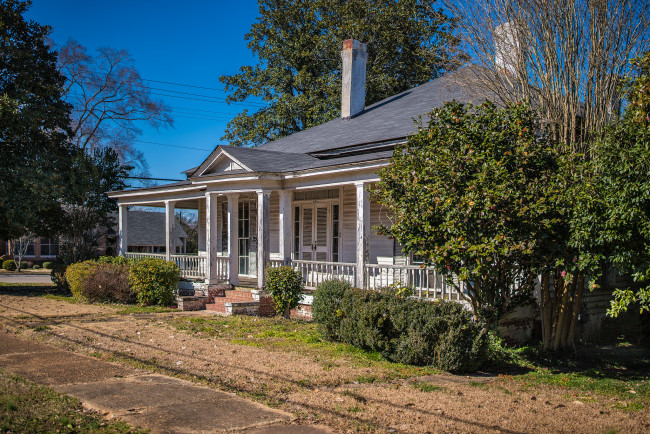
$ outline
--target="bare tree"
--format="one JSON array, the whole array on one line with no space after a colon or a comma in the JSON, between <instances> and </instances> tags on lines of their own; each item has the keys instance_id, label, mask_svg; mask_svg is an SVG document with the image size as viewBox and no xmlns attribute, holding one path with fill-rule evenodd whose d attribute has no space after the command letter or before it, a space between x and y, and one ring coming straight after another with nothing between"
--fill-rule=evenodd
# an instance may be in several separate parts
<instances>
[{"instance_id":1,"label":"bare tree","mask_svg":"<svg viewBox=\"0 0 650 434\"><path fill-rule=\"evenodd\" d=\"M74 142L81 149L90 152L97 148L108 147L115 151L123 164L137 167L139 174L146 174L147 166L143 154L134 147L133 141L141 132L137 125L142 121L156 128L173 125L169 108L161 101L156 101L151 98L149 87L145 85L133 64L133 60L127 51L104 47L98 49L95 58L88 53L87 49L74 40L69 40L59 51L58 68L67 78L65 92L67 101L72 104L72 129Z\"/></svg>"},{"instance_id":2,"label":"bare tree","mask_svg":"<svg viewBox=\"0 0 650 434\"><path fill-rule=\"evenodd\" d=\"M17 267L17 271L20 272L22 268L22 263L25 256L30 245L34 245L34 240L35 238L33 234L28 234L20 237L12 242L13 248L14 261Z\"/></svg>"},{"instance_id":3,"label":"bare tree","mask_svg":"<svg viewBox=\"0 0 650 434\"><path fill-rule=\"evenodd\" d=\"M618 114L620 107L619 80L629 72L629 59L640 54L647 48L649 40L648 14L650 7L649 0L479 0L455 1L447 0L446 5L456 18L467 50L473 57L473 62L485 68L476 68L482 85L503 102L528 101L541 110L558 142L565 144L573 151L583 152L587 150L590 137Z\"/></svg>"}]
</instances>

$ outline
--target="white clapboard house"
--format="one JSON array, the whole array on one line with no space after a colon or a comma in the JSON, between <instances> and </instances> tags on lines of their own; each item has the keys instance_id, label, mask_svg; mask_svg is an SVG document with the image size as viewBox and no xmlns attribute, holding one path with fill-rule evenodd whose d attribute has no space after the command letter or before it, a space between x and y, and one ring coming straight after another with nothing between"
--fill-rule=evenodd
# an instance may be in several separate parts
<instances>
[{"instance_id":1,"label":"white clapboard house","mask_svg":"<svg viewBox=\"0 0 650 434\"><path fill-rule=\"evenodd\" d=\"M109 196L118 200L120 240L128 239L128 206L164 207L166 212L165 228L168 244L173 243L176 223L173 212L178 208L199 210L199 255L178 255L173 248L167 248L163 257L177 262L186 278L204 279L208 285L228 282L234 285L264 288L266 268L287 264L303 272L306 288L314 288L322 280L333 277L347 280L360 287L376 288L395 283L411 285L421 297L458 298L450 286L432 272L415 265L394 240L376 234L372 226L390 223L390 217L369 196L368 187L378 180L378 170L390 164L393 148L417 130L415 119L450 100L482 102L468 84L473 77L472 67L465 68L365 107L365 91L366 45L350 39L343 44L342 117L254 148L219 146L198 166L185 172L187 180L149 188L110 192ZM128 252L126 241L120 244L121 255L136 256L135 252Z\"/></svg>"}]
</instances>

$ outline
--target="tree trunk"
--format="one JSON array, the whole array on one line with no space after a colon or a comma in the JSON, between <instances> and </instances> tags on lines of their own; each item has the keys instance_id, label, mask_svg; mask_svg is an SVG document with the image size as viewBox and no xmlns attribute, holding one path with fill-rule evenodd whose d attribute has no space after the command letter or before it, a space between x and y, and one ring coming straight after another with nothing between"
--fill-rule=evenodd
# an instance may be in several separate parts
<instances>
[{"instance_id":1,"label":"tree trunk","mask_svg":"<svg viewBox=\"0 0 650 434\"><path fill-rule=\"evenodd\" d=\"M573 276L570 280L565 280L556 271L553 281L553 296L551 296L550 283L550 277L549 273L542 275L541 283L542 305L543 347L544 351L556 351L565 349L574 341L576 324L579 315L584 289L584 276L580 275Z\"/></svg>"}]
</instances>

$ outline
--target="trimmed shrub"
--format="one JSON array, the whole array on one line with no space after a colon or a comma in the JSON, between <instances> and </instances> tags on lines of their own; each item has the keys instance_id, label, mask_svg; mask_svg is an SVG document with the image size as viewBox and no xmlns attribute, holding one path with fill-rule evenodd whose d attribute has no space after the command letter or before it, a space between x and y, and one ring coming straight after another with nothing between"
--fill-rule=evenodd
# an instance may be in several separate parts
<instances>
[{"instance_id":1,"label":"trimmed shrub","mask_svg":"<svg viewBox=\"0 0 650 434\"><path fill-rule=\"evenodd\" d=\"M57 289L61 291L68 292L70 289L65 276L67 268L66 264L52 264L52 268L50 274L52 282L56 285Z\"/></svg>"},{"instance_id":2,"label":"trimmed shrub","mask_svg":"<svg viewBox=\"0 0 650 434\"><path fill-rule=\"evenodd\" d=\"M70 265L65 272L65 278L73 297L78 300L86 300L84 293L84 282L94 271L94 269L99 265L93 261L89 260Z\"/></svg>"},{"instance_id":3,"label":"trimmed shrub","mask_svg":"<svg viewBox=\"0 0 650 434\"><path fill-rule=\"evenodd\" d=\"M322 282L315 291L312 306L312 319L316 322L318 330L325 339L330 340L340 340L339 332L342 314L341 307L341 303L345 292L354 288L350 283L335 279Z\"/></svg>"},{"instance_id":4,"label":"trimmed shrub","mask_svg":"<svg viewBox=\"0 0 650 434\"><path fill-rule=\"evenodd\" d=\"M2 267L4 270L11 271L15 271L17 267L15 261L13 260L6 260L2 263Z\"/></svg>"},{"instance_id":5,"label":"trimmed shrub","mask_svg":"<svg viewBox=\"0 0 650 434\"><path fill-rule=\"evenodd\" d=\"M129 266L116 264L104 263L100 263L93 267L89 275L83 281L83 294L85 299L90 303L99 302L110 302L126 304L134 303L136 298L134 293L129 284Z\"/></svg>"},{"instance_id":6,"label":"trimmed shrub","mask_svg":"<svg viewBox=\"0 0 650 434\"><path fill-rule=\"evenodd\" d=\"M41 266L37 264L35 264L34 266L33 264L33 269L38 270L36 269L41 269Z\"/></svg>"},{"instance_id":7,"label":"trimmed shrub","mask_svg":"<svg viewBox=\"0 0 650 434\"><path fill-rule=\"evenodd\" d=\"M290 310L296 308L300 301L300 297L304 284L301 273L288 266L282 266L275 268L267 268L267 274L266 289L270 294L273 301L276 313L281 315L286 318L289 318Z\"/></svg>"},{"instance_id":8,"label":"trimmed shrub","mask_svg":"<svg viewBox=\"0 0 650 434\"><path fill-rule=\"evenodd\" d=\"M130 260L127 258L123 256L102 256L97 259L97 263L103 264L107 264L126 265L130 264Z\"/></svg>"},{"instance_id":9,"label":"trimmed shrub","mask_svg":"<svg viewBox=\"0 0 650 434\"><path fill-rule=\"evenodd\" d=\"M350 288L343 289L343 294L339 302L340 291L317 291L312 309L318 311L314 306L330 306L313 317L325 338L337 337L341 341L362 348L380 352L387 360L416 365L431 365L447 371L472 371L481 367L488 359L488 336L482 326L472 320L471 314L458 303L449 301L423 301L407 298L408 292L396 287L383 289L379 292ZM333 298L333 300L321 300L325 296Z\"/></svg>"},{"instance_id":10,"label":"trimmed shrub","mask_svg":"<svg viewBox=\"0 0 650 434\"><path fill-rule=\"evenodd\" d=\"M175 293L180 277L180 270L174 262L168 261L158 258L143 258L131 263L129 275L129 282L136 296L137 302L141 305L155 305L168 306L173 302Z\"/></svg>"},{"instance_id":11,"label":"trimmed shrub","mask_svg":"<svg viewBox=\"0 0 650 434\"><path fill-rule=\"evenodd\" d=\"M55 264L52 262L44 262L43 264L43 268L46 269L53 269Z\"/></svg>"},{"instance_id":12,"label":"trimmed shrub","mask_svg":"<svg viewBox=\"0 0 650 434\"><path fill-rule=\"evenodd\" d=\"M22 264L21 262L21 267L19 268L24 269L30 268L29 267L29 263L25 262L23 262Z\"/></svg>"}]
</instances>

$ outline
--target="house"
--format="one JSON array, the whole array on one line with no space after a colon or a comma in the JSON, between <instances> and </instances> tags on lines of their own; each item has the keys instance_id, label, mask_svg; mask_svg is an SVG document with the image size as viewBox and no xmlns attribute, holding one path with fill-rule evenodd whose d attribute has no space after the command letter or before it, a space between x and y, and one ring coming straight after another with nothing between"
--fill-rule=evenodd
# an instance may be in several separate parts
<instances>
[{"instance_id":1,"label":"house","mask_svg":"<svg viewBox=\"0 0 650 434\"><path fill-rule=\"evenodd\" d=\"M129 252L144 252L152 254L164 254L166 247L166 242L164 226L166 216L161 212L139 211L129 211L128 224L131 229L127 242ZM23 260L33 264L46 262L55 260L60 253L60 241L59 237L48 238L36 237L28 245ZM176 218L175 222L174 253L185 253L187 235ZM99 254L106 254L113 251L114 237L109 233L101 236L99 243ZM15 245L9 241L0 241L0 256L9 259L13 258Z\"/></svg>"},{"instance_id":2,"label":"house","mask_svg":"<svg viewBox=\"0 0 650 434\"><path fill-rule=\"evenodd\" d=\"M265 268L288 264L303 272L306 288L315 288L320 281L334 277L347 280L360 287L376 288L395 283L412 285L420 296L459 299L459 295L432 271L415 266L395 240L376 234L372 226L390 223L390 215L369 197L368 187L379 180L378 171L389 164L395 145L405 141L417 128L414 120L449 100L482 102L484 98L469 85L477 78L470 66L365 107L365 91L366 45L354 40L343 42L342 117L254 148L219 146L199 165L185 172L187 180L154 187L110 192L109 196L119 203L120 254L133 256L129 249L131 228L128 206L165 207L166 245L171 246L177 224L173 217L176 208L199 210L199 253L195 256L174 254L174 247L166 249L165 257L180 264L185 277L197 277L211 287L226 282L232 285L265 288Z\"/></svg>"}]
</instances>

